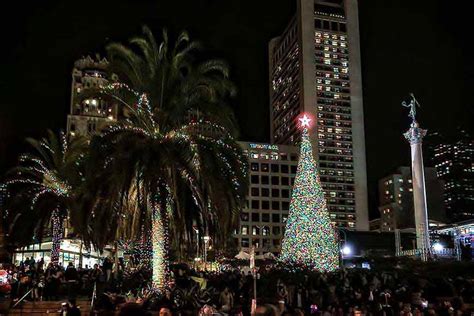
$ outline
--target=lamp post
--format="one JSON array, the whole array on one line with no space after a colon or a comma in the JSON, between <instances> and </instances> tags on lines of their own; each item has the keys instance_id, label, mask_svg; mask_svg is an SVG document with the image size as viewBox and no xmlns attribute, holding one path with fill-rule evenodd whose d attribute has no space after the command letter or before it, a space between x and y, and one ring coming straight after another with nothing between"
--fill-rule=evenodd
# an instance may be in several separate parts
<instances>
[{"instance_id":1,"label":"lamp post","mask_svg":"<svg viewBox=\"0 0 474 316\"><path fill-rule=\"evenodd\" d=\"M253 278L253 298L251 306L252 316L255 311L257 304L257 292L256 294L257 288L257 283L256 285L257 279L257 270L255 264L255 246L252 246L250 253L250 268L252 272ZM258 248L258 244L257 242L257 246Z\"/></svg>"},{"instance_id":2,"label":"lamp post","mask_svg":"<svg viewBox=\"0 0 474 316\"><path fill-rule=\"evenodd\" d=\"M343 243L341 239L340 240L339 246L340 250L341 264L340 262L341 267L344 267L344 250L346 246L347 240L347 235L345 230L341 228L338 228L339 233L342 233L344 236Z\"/></svg>"},{"instance_id":3,"label":"lamp post","mask_svg":"<svg viewBox=\"0 0 474 316\"><path fill-rule=\"evenodd\" d=\"M203 237L204 241L204 268L207 272L207 253L208 245L210 240L210 236L207 236L207 235Z\"/></svg>"},{"instance_id":4,"label":"lamp post","mask_svg":"<svg viewBox=\"0 0 474 316\"><path fill-rule=\"evenodd\" d=\"M456 228L455 232L454 233L454 246L456 259L457 261L461 261L461 233L459 228Z\"/></svg>"},{"instance_id":5,"label":"lamp post","mask_svg":"<svg viewBox=\"0 0 474 316\"><path fill-rule=\"evenodd\" d=\"M196 233L196 248L195 267L197 267L197 260L199 257L199 230L198 228L193 226L193 228Z\"/></svg>"}]
</instances>

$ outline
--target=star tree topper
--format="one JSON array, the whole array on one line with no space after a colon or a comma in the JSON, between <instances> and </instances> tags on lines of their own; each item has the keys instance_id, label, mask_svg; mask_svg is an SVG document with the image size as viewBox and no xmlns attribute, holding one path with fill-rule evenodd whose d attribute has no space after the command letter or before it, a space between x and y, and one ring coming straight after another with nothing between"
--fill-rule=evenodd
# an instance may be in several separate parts
<instances>
[{"instance_id":1,"label":"star tree topper","mask_svg":"<svg viewBox=\"0 0 474 316\"><path fill-rule=\"evenodd\" d=\"M300 126L303 128L309 128L310 126L310 122L313 120L306 114L305 114L297 120L301 121L300 122Z\"/></svg>"}]
</instances>

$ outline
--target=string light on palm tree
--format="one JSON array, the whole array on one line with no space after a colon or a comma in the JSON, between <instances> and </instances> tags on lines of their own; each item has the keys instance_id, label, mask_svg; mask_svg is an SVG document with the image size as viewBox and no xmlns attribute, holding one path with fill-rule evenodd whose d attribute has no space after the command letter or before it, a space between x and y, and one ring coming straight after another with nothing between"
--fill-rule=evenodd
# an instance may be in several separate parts
<instances>
[{"instance_id":1,"label":"string light on palm tree","mask_svg":"<svg viewBox=\"0 0 474 316\"><path fill-rule=\"evenodd\" d=\"M84 237L88 230L77 213L71 211L75 204L75 196L83 182L83 165L87 143L87 139L80 137L68 138L66 134L61 131L57 137L53 132L48 131L48 136L40 140L28 138L27 141L35 151L21 155L19 159L19 165L10 172L11 175L7 182L9 189L17 193L17 198L28 205L27 209L17 208L15 204L12 209L16 214L13 224L15 237L16 240L24 239L30 241L33 235L41 236L45 226L51 225L52 235L51 261L57 263L59 259L60 244L63 237L63 223L67 218L75 228L75 232Z\"/></svg>"},{"instance_id":2,"label":"string light on palm tree","mask_svg":"<svg viewBox=\"0 0 474 316\"><path fill-rule=\"evenodd\" d=\"M112 70L131 84L116 83L103 89L103 93L111 96L125 109L126 118L105 129L100 136L92 140L94 168L87 185L92 200L89 204L94 206L95 217L91 225L98 228L106 222L109 227L106 232L96 236L96 243L102 246L115 237L108 233L122 225L123 239L135 239L141 223L149 234L152 246L153 287L163 288L162 275L166 268L160 269L161 262L168 265L167 254L172 242L181 247L192 233L192 226L195 221L200 227L211 227L213 241L218 245L232 229L237 220L236 215L244 200L247 189L247 159L233 136L235 121L226 99L234 93L234 88L228 77L227 65L220 60L204 60L193 55L201 46L191 41L187 33L183 32L172 46L164 30L161 44L157 42L149 29L144 26L143 36L131 39L129 46L118 43L109 44L107 48ZM141 198L130 199L130 191L133 186ZM157 237L164 233L173 234L173 240ZM110 204L119 205L116 212L111 212ZM149 204L151 197L156 198L153 208ZM120 216L125 219L120 222L116 219ZM134 206L127 208L127 203Z\"/></svg>"}]
</instances>

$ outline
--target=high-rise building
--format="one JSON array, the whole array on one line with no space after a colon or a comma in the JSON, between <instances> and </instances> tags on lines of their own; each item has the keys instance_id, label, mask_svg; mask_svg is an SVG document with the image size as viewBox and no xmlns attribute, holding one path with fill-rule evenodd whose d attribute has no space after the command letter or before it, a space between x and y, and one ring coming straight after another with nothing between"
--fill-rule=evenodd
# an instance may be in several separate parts
<instances>
[{"instance_id":1,"label":"high-rise building","mask_svg":"<svg viewBox=\"0 0 474 316\"><path fill-rule=\"evenodd\" d=\"M283 237L290 204L292 187L296 173L299 153L299 148L295 146L283 145L274 145L257 143L239 142L248 158L250 170L250 185L246 203L240 215L240 225L234 236L237 240L239 249L248 252L253 245L258 256L270 252L275 254L281 251L281 241Z\"/></svg>"},{"instance_id":2,"label":"high-rise building","mask_svg":"<svg viewBox=\"0 0 474 316\"><path fill-rule=\"evenodd\" d=\"M5 262L8 256L6 249L5 231L8 231L7 225L8 221L8 212L6 208L7 200L9 197L9 195L6 184L0 184L0 240L0 261Z\"/></svg>"},{"instance_id":3,"label":"high-rise building","mask_svg":"<svg viewBox=\"0 0 474 316\"><path fill-rule=\"evenodd\" d=\"M469 135L465 130L460 130L456 140L451 141L438 133L433 133L427 137L428 141L427 159L428 163L436 168L437 176L444 181L444 202L447 214L449 220L455 222L472 219L474 218L474 138Z\"/></svg>"},{"instance_id":4,"label":"high-rise building","mask_svg":"<svg viewBox=\"0 0 474 316\"><path fill-rule=\"evenodd\" d=\"M378 188L379 190L379 201L380 221L378 230L383 231L393 231L397 229L415 228L412 176L410 167L399 167L396 172L385 177L379 180ZM430 226L445 222L445 211L443 203L443 183L438 179L435 168L424 168L426 191L426 196L429 222Z\"/></svg>"},{"instance_id":5,"label":"high-rise building","mask_svg":"<svg viewBox=\"0 0 474 316\"><path fill-rule=\"evenodd\" d=\"M102 96L98 89L105 86L110 83L117 80L116 75L109 75L107 71L108 62L105 58L101 59L97 55L95 59L88 56L80 59L75 62L72 74L72 85L70 111L67 120L67 131L71 134L90 135L96 132L111 122L117 120L117 105L109 98Z\"/></svg>"},{"instance_id":6,"label":"high-rise building","mask_svg":"<svg viewBox=\"0 0 474 316\"><path fill-rule=\"evenodd\" d=\"M329 211L336 216L336 224L341 227L353 228L359 230L368 230L368 210L364 126L360 61L358 9L356 0L297 0L297 13L280 37L272 39L269 45L269 58L271 142L275 144L295 144L299 142L300 132L297 127L297 118L303 111L312 116L316 127L312 129L311 138L315 157L319 164L321 181L326 193Z\"/></svg>"}]
</instances>

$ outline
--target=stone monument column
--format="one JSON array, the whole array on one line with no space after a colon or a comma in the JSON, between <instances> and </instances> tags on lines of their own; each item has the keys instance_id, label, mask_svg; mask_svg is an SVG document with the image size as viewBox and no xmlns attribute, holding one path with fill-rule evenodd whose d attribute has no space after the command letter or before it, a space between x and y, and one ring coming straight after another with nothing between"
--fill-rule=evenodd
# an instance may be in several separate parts
<instances>
[{"instance_id":1,"label":"stone monument column","mask_svg":"<svg viewBox=\"0 0 474 316\"><path fill-rule=\"evenodd\" d=\"M403 106L411 108L409 116L413 119L409 130L404 133L404 137L409 141L411 148L411 159L412 179L415 222L416 238L416 247L420 253L423 261L427 260L430 253L430 245L429 230L427 208L425 183L423 157L422 154L422 139L426 134L427 130L420 128L418 123L415 118L416 112L416 105L420 106L412 94L412 99L409 105L402 103Z\"/></svg>"}]
</instances>

